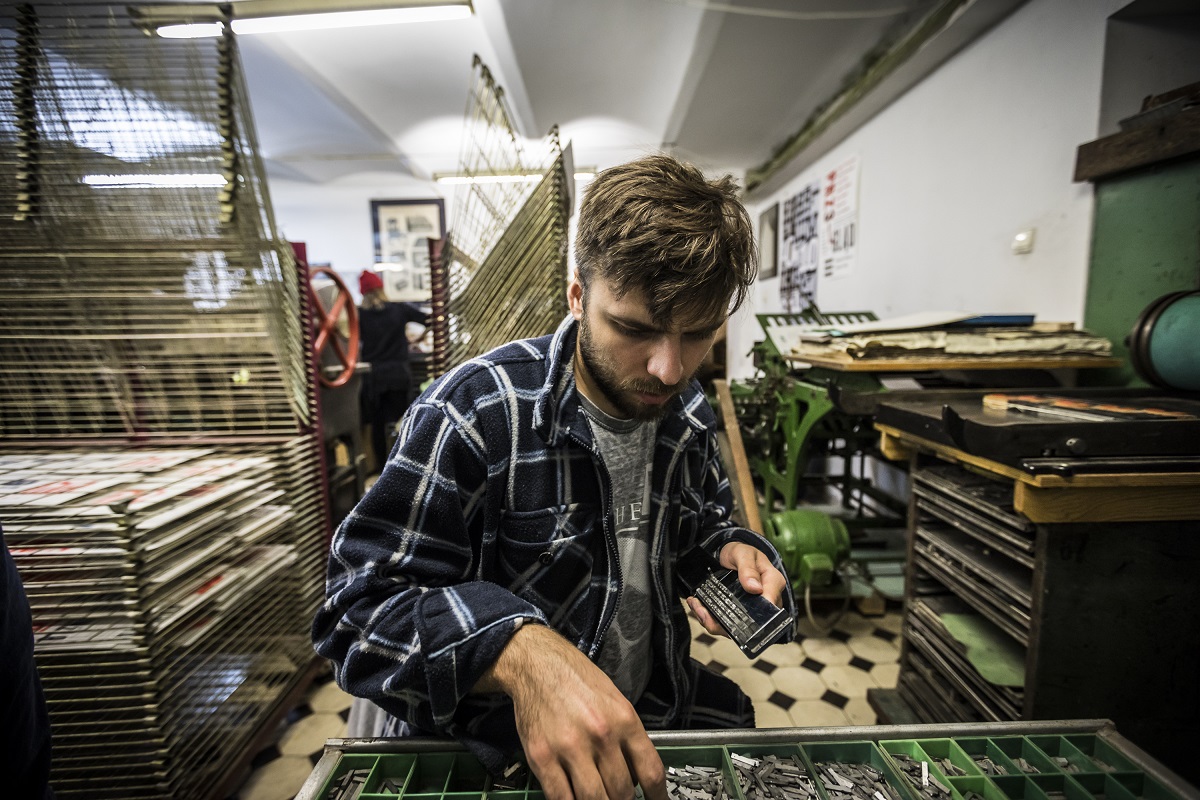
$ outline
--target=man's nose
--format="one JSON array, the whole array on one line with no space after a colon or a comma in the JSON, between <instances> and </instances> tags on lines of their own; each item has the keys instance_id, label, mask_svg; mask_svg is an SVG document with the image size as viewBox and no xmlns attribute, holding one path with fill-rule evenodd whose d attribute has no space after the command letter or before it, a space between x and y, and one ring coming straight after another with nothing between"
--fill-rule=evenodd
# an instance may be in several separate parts
<instances>
[{"instance_id":1,"label":"man's nose","mask_svg":"<svg viewBox=\"0 0 1200 800\"><path fill-rule=\"evenodd\" d=\"M674 386L682 379L683 369L681 358L681 343L674 337L665 336L658 339L655 343L647 367L648 372L655 377L666 386Z\"/></svg>"}]
</instances>

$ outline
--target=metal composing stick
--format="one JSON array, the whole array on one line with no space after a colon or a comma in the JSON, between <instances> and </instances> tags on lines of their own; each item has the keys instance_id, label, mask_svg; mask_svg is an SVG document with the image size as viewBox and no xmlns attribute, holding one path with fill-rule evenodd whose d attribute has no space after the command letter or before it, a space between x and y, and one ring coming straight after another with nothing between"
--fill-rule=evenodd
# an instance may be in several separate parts
<instances>
[{"instance_id":1,"label":"metal composing stick","mask_svg":"<svg viewBox=\"0 0 1200 800\"><path fill-rule=\"evenodd\" d=\"M741 585L736 572L721 566L713 556L699 547L694 547L678 559L678 570L681 583L702 603L746 655L753 658L782 635L794 623L790 615L760 595L749 594Z\"/></svg>"}]
</instances>

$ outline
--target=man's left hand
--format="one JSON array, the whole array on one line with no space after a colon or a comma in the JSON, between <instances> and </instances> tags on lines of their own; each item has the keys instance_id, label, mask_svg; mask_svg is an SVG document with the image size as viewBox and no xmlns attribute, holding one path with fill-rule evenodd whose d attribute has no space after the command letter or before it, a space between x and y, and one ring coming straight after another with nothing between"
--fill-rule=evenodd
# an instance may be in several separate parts
<instances>
[{"instance_id":1,"label":"man's left hand","mask_svg":"<svg viewBox=\"0 0 1200 800\"><path fill-rule=\"evenodd\" d=\"M718 559L722 566L737 572L740 583L748 593L761 595L777 606L781 606L781 598L786 585L786 577L774 567L769 558L763 551L743 542L732 542L723 546ZM695 597L688 597L687 603L705 630L714 635L729 636L724 629Z\"/></svg>"}]
</instances>

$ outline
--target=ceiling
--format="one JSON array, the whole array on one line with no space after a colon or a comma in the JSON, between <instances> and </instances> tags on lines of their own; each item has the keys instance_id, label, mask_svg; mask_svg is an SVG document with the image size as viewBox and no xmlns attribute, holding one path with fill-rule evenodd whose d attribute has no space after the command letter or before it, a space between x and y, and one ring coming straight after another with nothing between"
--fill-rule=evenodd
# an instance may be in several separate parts
<instances>
[{"instance_id":1,"label":"ceiling","mask_svg":"<svg viewBox=\"0 0 1200 800\"><path fill-rule=\"evenodd\" d=\"M895 39L938 6L956 6L956 21L971 6L1015 7L1012 1L949 2L943 0L731 0L729 4L697 0L474 0L474 16L456 21L238 37L262 152L271 176L318 184L355 182L388 173L423 180L457 170L474 54L478 54L503 88L518 134L537 139L555 125L573 145L576 166L603 168L647 152L667 149L710 170L732 171L737 176L763 164L820 108L840 92L874 47ZM983 29L978 25L950 49L956 49Z\"/></svg>"}]
</instances>

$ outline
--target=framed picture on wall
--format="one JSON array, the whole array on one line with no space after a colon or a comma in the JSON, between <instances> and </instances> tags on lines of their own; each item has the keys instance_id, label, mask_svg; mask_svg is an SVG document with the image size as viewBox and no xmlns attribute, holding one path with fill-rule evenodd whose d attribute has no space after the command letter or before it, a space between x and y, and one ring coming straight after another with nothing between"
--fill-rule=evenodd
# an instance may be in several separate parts
<instances>
[{"instance_id":1,"label":"framed picture on wall","mask_svg":"<svg viewBox=\"0 0 1200 800\"><path fill-rule=\"evenodd\" d=\"M759 279L775 278L778 273L778 250L777 246L778 234L779 204L775 203L760 214L759 231Z\"/></svg>"},{"instance_id":2,"label":"framed picture on wall","mask_svg":"<svg viewBox=\"0 0 1200 800\"><path fill-rule=\"evenodd\" d=\"M428 244L430 239L440 239L445 237L445 222L444 203L443 199L417 199L413 200L371 200L371 209L374 243L375 270L383 278L388 299L397 302L427 302L431 297Z\"/></svg>"}]
</instances>

